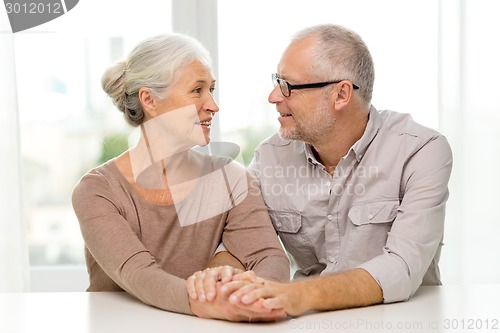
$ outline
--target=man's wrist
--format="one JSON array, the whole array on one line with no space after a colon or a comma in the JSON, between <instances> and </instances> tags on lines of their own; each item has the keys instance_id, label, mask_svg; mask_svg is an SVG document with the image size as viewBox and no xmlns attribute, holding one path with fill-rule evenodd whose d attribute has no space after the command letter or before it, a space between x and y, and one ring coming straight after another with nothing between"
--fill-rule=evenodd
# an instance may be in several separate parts
<instances>
[{"instance_id":1,"label":"man's wrist","mask_svg":"<svg viewBox=\"0 0 500 333\"><path fill-rule=\"evenodd\" d=\"M292 301L297 305L297 311L301 314L313 309L316 307L316 303L319 301L321 296L318 288L311 288L309 280L304 280L289 284L289 288L295 291L291 293L291 297L296 298Z\"/></svg>"}]
</instances>

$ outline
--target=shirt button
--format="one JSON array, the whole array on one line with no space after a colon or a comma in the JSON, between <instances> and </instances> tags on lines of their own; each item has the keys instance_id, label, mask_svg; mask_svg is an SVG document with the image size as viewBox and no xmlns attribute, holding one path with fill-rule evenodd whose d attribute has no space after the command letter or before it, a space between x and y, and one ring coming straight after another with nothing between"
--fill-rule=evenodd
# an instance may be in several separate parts
<instances>
[{"instance_id":1,"label":"shirt button","mask_svg":"<svg viewBox=\"0 0 500 333\"><path fill-rule=\"evenodd\" d=\"M328 216L327 214L327 218L330 222L331 221L333 220L333 216L329 214Z\"/></svg>"},{"instance_id":2,"label":"shirt button","mask_svg":"<svg viewBox=\"0 0 500 333\"><path fill-rule=\"evenodd\" d=\"M281 222L277 222L276 225L277 227L281 227L282 226Z\"/></svg>"},{"instance_id":3,"label":"shirt button","mask_svg":"<svg viewBox=\"0 0 500 333\"><path fill-rule=\"evenodd\" d=\"M371 219L369 220L373 219L374 215L370 213L368 216L368 219Z\"/></svg>"},{"instance_id":4,"label":"shirt button","mask_svg":"<svg viewBox=\"0 0 500 333\"><path fill-rule=\"evenodd\" d=\"M329 181L328 180L325 184L325 186L329 187L330 185L331 187L331 182Z\"/></svg>"},{"instance_id":5,"label":"shirt button","mask_svg":"<svg viewBox=\"0 0 500 333\"><path fill-rule=\"evenodd\" d=\"M328 260L330 263L334 263L335 262L335 258L333 256L329 256L328 259Z\"/></svg>"}]
</instances>

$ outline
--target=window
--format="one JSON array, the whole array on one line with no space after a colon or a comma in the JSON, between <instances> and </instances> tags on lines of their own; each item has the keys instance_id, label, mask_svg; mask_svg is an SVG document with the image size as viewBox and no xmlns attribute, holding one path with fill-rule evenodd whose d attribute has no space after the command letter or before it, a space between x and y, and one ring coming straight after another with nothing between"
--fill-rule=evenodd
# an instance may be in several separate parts
<instances>
[{"instance_id":1,"label":"window","mask_svg":"<svg viewBox=\"0 0 500 333\"><path fill-rule=\"evenodd\" d=\"M100 87L100 78L105 69L115 61L126 56L133 46L146 37L171 31L171 2L161 0L146 0L141 3L145 6L134 6L133 10L119 11L119 15L112 15L123 2L116 0L92 6L83 1L71 13L78 11L79 16L66 16L35 29L40 32L19 33L15 35L15 49L20 123L24 216L27 221L31 266L60 265L83 265L83 243L78 224L71 205L71 193L78 180L85 172L119 153L127 148L130 128ZM93 24L82 24L81 19L86 19ZM82 27L89 30L80 31Z\"/></svg>"},{"instance_id":2,"label":"window","mask_svg":"<svg viewBox=\"0 0 500 333\"><path fill-rule=\"evenodd\" d=\"M344 25L358 32L367 44L374 58L376 74L373 104L377 109L387 109L412 114L417 121L434 128L438 126L437 97L437 50L438 7L433 0L403 2L395 0L343 2L324 0L309 2L298 0L274 0L261 5L256 2L218 1L219 61L219 75L218 80L221 134L223 140L237 143L241 147L244 163L250 163L255 145L278 129L277 113L273 105L266 101L272 87L270 74L275 72L281 56L293 33L305 27L322 23L335 23ZM380 11L379 8L391 8L391 11ZM375 21L372 13L377 13ZM421 23L424 18L426 24Z\"/></svg>"}]
</instances>

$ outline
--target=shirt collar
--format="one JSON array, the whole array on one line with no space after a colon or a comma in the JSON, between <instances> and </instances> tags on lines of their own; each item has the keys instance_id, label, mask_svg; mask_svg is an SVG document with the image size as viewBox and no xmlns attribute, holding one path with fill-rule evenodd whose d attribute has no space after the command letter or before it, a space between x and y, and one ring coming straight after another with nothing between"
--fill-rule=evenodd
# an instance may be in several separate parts
<instances>
[{"instance_id":1,"label":"shirt collar","mask_svg":"<svg viewBox=\"0 0 500 333\"><path fill-rule=\"evenodd\" d=\"M354 153L358 162L361 160L364 154L368 147L375 137L383 123L378 111L372 106L371 106L368 117L369 117L367 125L365 130L361 138L354 144L346 155L347 157L351 152ZM307 160L315 165L322 165L317 159L314 153L314 149L310 143L304 143L305 147L305 153Z\"/></svg>"},{"instance_id":2,"label":"shirt collar","mask_svg":"<svg viewBox=\"0 0 500 333\"><path fill-rule=\"evenodd\" d=\"M350 151L352 150L354 153L358 162L361 160L364 154L373 140L377 134L383 123L382 119L375 107L371 106L369 114L368 122L364 132L361 138L351 147Z\"/></svg>"},{"instance_id":3,"label":"shirt collar","mask_svg":"<svg viewBox=\"0 0 500 333\"><path fill-rule=\"evenodd\" d=\"M304 143L305 147L305 154L308 162L309 162L315 165L322 165L317 159L314 153L314 148L311 144L307 143Z\"/></svg>"}]
</instances>

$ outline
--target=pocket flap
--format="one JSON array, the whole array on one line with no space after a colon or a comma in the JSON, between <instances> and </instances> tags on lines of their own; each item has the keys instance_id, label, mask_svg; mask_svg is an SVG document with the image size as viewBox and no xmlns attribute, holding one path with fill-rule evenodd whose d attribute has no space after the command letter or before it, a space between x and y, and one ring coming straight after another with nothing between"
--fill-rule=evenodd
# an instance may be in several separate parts
<instances>
[{"instance_id":1,"label":"pocket flap","mask_svg":"<svg viewBox=\"0 0 500 333\"><path fill-rule=\"evenodd\" d=\"M293 211L282 211L270 210L269 213L273 224L276 230L280 232L291 233L296 233L300 230L301 226L301 214L297 212Z\"/></svg>"},{"instance_id":2,"label":"pocket flap","mask_svg":"<svg viewBox=\"0 0 500 333\"><path fill-rule=\"evenodd\" d=\"M399 205L399 201L397 200L388 201L372 202L355 205L350 209L348 215L352 222L356 225L361 225L373 223L385 223L392 222L395 218L397 214Z\"/></svg>"}]
</instances>

